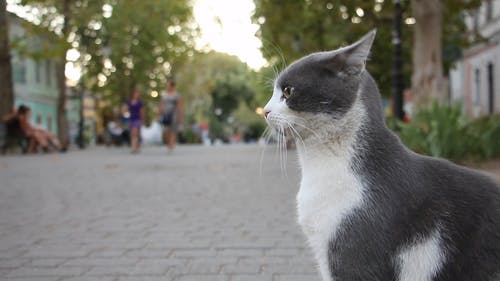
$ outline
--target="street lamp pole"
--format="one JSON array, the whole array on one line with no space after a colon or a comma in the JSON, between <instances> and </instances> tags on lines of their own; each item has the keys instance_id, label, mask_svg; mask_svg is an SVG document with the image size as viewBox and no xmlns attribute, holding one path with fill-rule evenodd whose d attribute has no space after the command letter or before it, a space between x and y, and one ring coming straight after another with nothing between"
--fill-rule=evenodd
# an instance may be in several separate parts
<instances>
[{"instance_id":1,"label":"street lamp pole","mask_svg":"<svg viewBox=\"0 0 500 281\"><path fill-rule=\"evenodd\" d=\"M81 83L79 89L79 101L80 105L79 112L78 134L78 145L81 150L85 147L84 138L84 90L83 83Z\"/></svg>"},{"instance_id":2,"label":"street lamp pole","mask_svg":"<svg viewBox=\"0 0 500 281\"><path fill-rule=\"evenodd\" d=\"M393 29L392 35L393 51L393 71L392 75L393 81L393 109L394 117L402 121L404 117L403 104L403 92L404 86L402 66L402 13L401 4L400 0L394 0L394 6Z\"/></svg>"}]
</instances>

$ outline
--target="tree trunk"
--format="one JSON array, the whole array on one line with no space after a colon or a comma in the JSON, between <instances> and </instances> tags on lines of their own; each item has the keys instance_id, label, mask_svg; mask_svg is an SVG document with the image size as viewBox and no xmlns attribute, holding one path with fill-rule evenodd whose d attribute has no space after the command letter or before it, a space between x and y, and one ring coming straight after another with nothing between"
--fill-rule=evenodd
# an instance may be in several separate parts
<instances>
[{"instance_id":1,"label":"tree trunk","mask_svg":"<svg viewBox=\"0 0 500 281\"><path fill-rule=\"evenodd\" d=\"M413 72L412 77L412 87L413 101L417 107L424 105L435 99L440 100L444 99L445 95L443 85L442 46L442 6L441 1L431 0L412 0L411 3L414 17L416 21L414 29Z\"/></svg>"},{"instance_id":2,"label":"tree trunk","mask_svg":"<svg viewBox=\"0 0 500 281\"><path fill-rule=\"evenodd\" d=\"M13 82L12 79L12 70L11 59L8 34L8 14L6 10L6 0L0 0L0 79L1 83L0 90L0 118L7 114L11 112L14 104Z\"/></svg>"},{"instance_id":3,"label":"tree trunk","mask_svg":"<svg viewBox=\"0 0 500 281\"><path fill-rule=\"evenodd\" d=\"M66 58L66 54L68 49L67 44L67 40L69 33L69 28L68 28L70 16L70 11L69 7L70 3L70 0L63 0L63 19L64 19L62 31L62 41L61 43L63 47L57 63L57 75L59 95L58 94L57 111L58 137L63 145L63 146L67 147L70 141L69 137L69 133L68 122L66 112L66 79L65 74Z\"/></svg>"}]
</instances>

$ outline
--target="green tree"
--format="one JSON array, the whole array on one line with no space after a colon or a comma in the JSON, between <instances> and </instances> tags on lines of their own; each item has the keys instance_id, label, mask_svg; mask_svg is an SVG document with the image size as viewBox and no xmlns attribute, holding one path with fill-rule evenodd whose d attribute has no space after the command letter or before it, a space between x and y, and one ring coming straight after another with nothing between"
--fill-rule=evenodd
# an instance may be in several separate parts
<instances>
[{"instance_id":1,"label":"green tree","mask_svg":"<svg viewBox=\"0 0 500 281\"><path fill-rule=\"evenodd\" d=\"M112 105L123 102L134 88L138 87L147 94L143 98L154 99L148 94L152 91L160 92L164 88L166 81L172 74L172 70L194 52L194 39L197 34L197 29L193 21L191 6L187 0L163 0L153 1L131 0L114 0L104 7L108 14L90 30L83 28L75 33L81 40L82 63L87 67L84 77L87 86L91 88L96 92L104 92L103 98Z\"/></svg>"},{"instance_id":2,"label":"green tree","mask_svg":"<svg viewBox=\"0 0 500 281\"><path fill-rule=\"evenodd\" d=\"M78 27L88 26L102 17L102 10L103 0L22 0L21 3L33 17L34 23L41 28L32 28L31 30L35 35L49 31L53 31L57 36L56 42L51 42L53 46L45 55L56 59L56 72L59 92L57 106L58 137L65 146L69 143L69 131L66 113L66 83L65 70L67 61L66 55L72 44L79 45L72 35Z\"/></svg>"},{"instance_id":3,"label":"green tree","mask_svg":"<svg viewBox=\"0 0 500 281\"><path fill-rule=\"evenodd\" d=\"M189 119L196 122L209 121L211 134L212 136L221 138L227 135L227 129L240 131L240 127L248 128L249 114L248 106L254 106L255 90L253 82L255 74L245 63L240 61L237 57L226 54L214 52L208 53L198 53L190 58L175 74L175 78L177 82L179 90L184 98L185 112ZM258 117L253 110L250 114ZM247 111L242 114L242 108Z\"/></svg>"},{"instance_id":4,"label":"green tree","mask_svg":"<svg viewBox=\"0 0 500 281\"><path fill-rule=\"evenodd\" d=\"M247 90L252 88L250 83L252 72L247 65L240 61L237 57L222 53L212 52L207 53L198 53L190 58L174 75L176 82L177 80L178 87L184 98L186 109L186 114L193 116L197 120L205 118L212 113L213 95L212 95L217 87L220 89L230 87L240 87L245 89L244 93L235 92L234 95L238 96L238 100L246 100L248 96Z\"/></svg>"},{"instance_id":5,"label":"green tree","mask_svg":"<svg viewBox=\"0 0 500 281\"><path fill-rule=\"evenodd\" d=\"M263 53L270 63L280 70L287 64L311 52L330 50L354 42L371 29L377 28L377 38L372 49L371 61L368 65L369 72L376 77L383 95L387 96L391 94L391 67L392 56L391 33L393 8L392 1L339 1L324 0L316 1L304 0L287 2L275 0L255 0L256 9L252 20L261 26L258 35L263 41ZM403 47L404 61L410 62L411 27L405 25L403 31L404 42ZM405 83L409 85L410 64L405 64ZM409 17L407 9L404 11L404 18Z\"/></svg>"},{"instance_id":6,"label":"green tree","mask_svg":"<svg viewBox=\"0 0 500 281\"><path fill-rule=\"evenodd\" d=\"M308 53L336 48L340 45L354 42L370 29L377 28L377 38L374 43L368 69L378 82L382 94L388 97L391 93L392 77L392 27L393 5L392 1L378 0L374 1L306 0L293 1L265 0L255 0L256 10L252 20L261 26L258 34L263 41L263 54L272 64L282 68L282 57L290 62ZM479 0L449 0L443 1L421 0L402 0L403 18L406 24L403 25L403 37L404 85L409 86L413 69L414 85L425 85L421 79L434 79L428 75L439 75L438 81L447 72L453 61L460 57L460 49L468 45L463 18L463 11L477 7ZM434 64L427 64L427 58L434 59ZM412 17L416 17L416 22L412 25ZM411 50L415 64L412 65Z\"/></svg>"},{"instance_id":7,"label":"green tree","mask_svg":"<svg viewBox=\"0 0 500 281\"><path fill-rule=\"evenodd\" d=\"M8 25L8 19L7 21L8 14L6 10L6 0L0 0L0 81L2 82L2 86L0 88L0 118L5 115L11 112L13 105L14 98L12 76L12 70L10 50L9 42Z\"/></svg>"}]
</instances>

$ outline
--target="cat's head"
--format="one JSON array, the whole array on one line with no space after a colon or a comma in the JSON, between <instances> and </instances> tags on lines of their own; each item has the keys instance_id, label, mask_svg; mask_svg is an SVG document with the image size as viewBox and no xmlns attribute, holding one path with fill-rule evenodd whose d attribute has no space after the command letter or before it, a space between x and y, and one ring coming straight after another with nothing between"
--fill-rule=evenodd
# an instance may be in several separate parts
<instances>
[{"instance_id":1,"label":"cat's head","mask_svg":"<svg viewBox=\"0 0 500 281\"><path fill-rule=\"evenodd\" d=\"M305 139L320 132L321 128L332 131L340 130L342 126L347 126L349 122L353 122L350 112L358 109L354 108L358 96L367 58L376 33L374 29L354 44L332 51L314 53L300 59L286 68L275 80L273 95L264 108L265 118L271 128L278 133L288 132L290 134Z\"/></svg>"}]
</instances>

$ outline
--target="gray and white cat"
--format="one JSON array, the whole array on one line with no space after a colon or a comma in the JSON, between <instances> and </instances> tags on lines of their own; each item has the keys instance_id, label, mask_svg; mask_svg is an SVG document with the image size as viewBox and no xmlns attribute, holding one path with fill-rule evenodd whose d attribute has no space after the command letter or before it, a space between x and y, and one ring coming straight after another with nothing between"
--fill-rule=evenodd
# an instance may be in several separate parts
<instances>
[{"instance_id":1,"label":"gray and white cat","mask_svg":"<svg viewBox=\"0 0 500 281\"><path fill-rule=\"evenodd\" d=\"M373 79L364 68L375 34L373 30L354 44L334 51L313 53L293 63L280 74L275 81L273 95L264 109L266 120L275 133L295 137L302 176L297 198L298 220L311 246L324 281L382 280L417 281L452 281L462 280L487 281L500 280L500 189L493 180L475 171L455 165L445 160L418 155L407 149L393 133L385 126L379 91Z\"/></svg>"}]
</instances>

